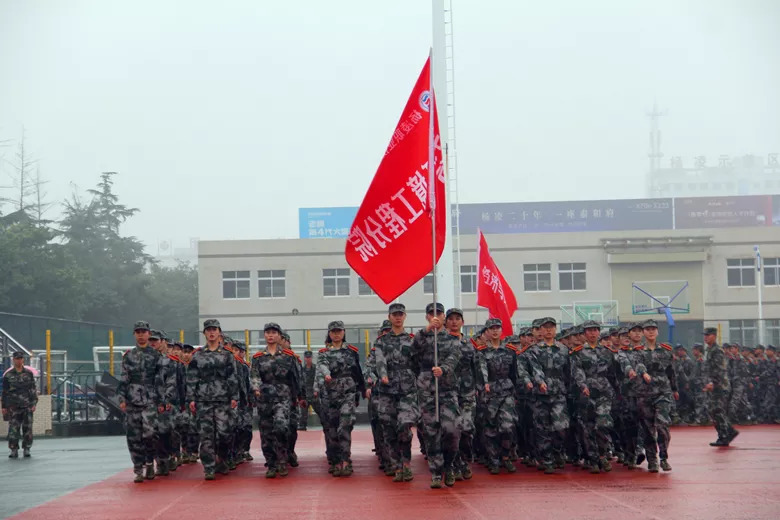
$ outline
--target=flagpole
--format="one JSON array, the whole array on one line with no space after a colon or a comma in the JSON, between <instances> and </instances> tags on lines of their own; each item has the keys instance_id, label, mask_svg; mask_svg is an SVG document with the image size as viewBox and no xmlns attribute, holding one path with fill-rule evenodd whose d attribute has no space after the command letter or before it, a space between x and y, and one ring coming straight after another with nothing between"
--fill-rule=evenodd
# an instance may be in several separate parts
<instances>
[{"instance_id":1,"label":"flagpole","mask_svg":"<svg viewBox=\"0 0 780 520\"><path fill-rule=\"evenodd\" d=\"M432 249L433 271L433 310L435 318L437 314L436 306L437 300L437 268L436 247L437 243L436 228L436 187L434 143L435 136L434 131L435 104L433 86L433 52L431 46L429 52L429 130L428 157L429 191L430 197L429 208L432 214ZM438 378L434 377L435 397L435 421L439 422L439 391ZM434 366L438 366L438 330L434 329Z\"/></svg>"},{"instance_id":2,"label":"flagpole","mask_svg":"<svg viewBox=\"0 0 780 520\"><path fill-rule=\"evenodd\" d=\"M481 257L480 253L481 245L481 230L482 229L478 228L477 233L477 239L478 243L477 248L477 271L476 275L477 279L477 286L475 289L476 292L475 297L475 332L479 330L479 325L478 310L479 306L478 303L478 299L479 295L478 290L481 265L480 266Z\"/></svg>"}]
</instances>

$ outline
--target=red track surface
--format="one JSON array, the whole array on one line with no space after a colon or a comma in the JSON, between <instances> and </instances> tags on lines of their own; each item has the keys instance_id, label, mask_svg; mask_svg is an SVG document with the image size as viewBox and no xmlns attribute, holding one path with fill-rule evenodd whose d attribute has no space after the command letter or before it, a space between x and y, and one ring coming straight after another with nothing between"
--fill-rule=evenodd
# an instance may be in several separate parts
<instances>
[{"instance_id":1,"label":"red track surface","mask_svg":"<svg viewBox=\"0 0 780 520\"><path fill-rule=\"evenodd\" d=\"M646 470L628 471L620 466L609 474L591 475L570 466L561 475L547 476L522 466L515 475L492 476L479 466L472 481L458 482L452 489L429 490L430 477L422 456L414 456L415 480L410 483L393 483L379 472L371 450L370 432L363 430L354 432L353 460L356 474L346 479L328 476L323 454L324 446L321 432L301 432L297 449L302 464L285 479L266 480L257 438L252 445L256 460L213 482L204 482L201 465L184 466L171 476L140 484L132 484L132 471L126 471L15 516L19 519L154 519L161 518L194 519L302 518L427 519L521 518L525 519L568 518L620 519L627 518L678 519L780 519L780 426L741 427L742 433L730 448L711 448L706 444L715 438L714 428L677 428L673 430L670 461L674 469L671 473L649 474Z\"/></svg>"}]
</instances>

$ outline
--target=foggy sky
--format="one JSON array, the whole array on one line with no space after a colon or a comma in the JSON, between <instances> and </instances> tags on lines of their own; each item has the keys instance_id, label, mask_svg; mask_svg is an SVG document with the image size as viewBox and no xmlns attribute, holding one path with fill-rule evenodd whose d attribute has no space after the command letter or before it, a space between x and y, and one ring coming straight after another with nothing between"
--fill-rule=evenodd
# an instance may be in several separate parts
<instances>
[{"instance_id":1,"label":"foggy sky","mask_svg":"<svg viewBox=\"0 0 780 520\"><path fill-rule=\"evenodd\" d=\"M96 184L100 171L119 171L116 188L122 202L142 210L122 230L145 240L154 255L158 241L171 239L182 248L190 236L211 239L296 238L299 206L356 206L361 202L431 44L431 8L429 0L355 1L70 1L0 0L0 139L17 139L25 125L28 149L35 154L52 201L66 198L75 184L82 192ZM688 166L695 155L706 155L713 165L719 155L780 152L780 3L774 0L508 1L454 1L457 143L461 203L644 197L649 124L646 114L655 101L669 113L661 122L665 160L680 155ZM0 186L9 185L10 167L1 165ZM0 154L12 160L14 148L5 147Z\"/></svg>"}]
</instances>

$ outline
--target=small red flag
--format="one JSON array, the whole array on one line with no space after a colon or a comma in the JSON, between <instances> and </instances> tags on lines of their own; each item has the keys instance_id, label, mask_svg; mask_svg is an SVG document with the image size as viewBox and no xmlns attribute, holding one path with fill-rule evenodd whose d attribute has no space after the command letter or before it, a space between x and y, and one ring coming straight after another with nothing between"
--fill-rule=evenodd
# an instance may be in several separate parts
<instances>
[{"instance_id":1,"label":"small red flag","mask_svg":"<svg viewBox=\"0 0 780 520\"><path fill-rule=\"evenodd\" d=\"M431 87L429 58L420 74L372 182L357 213L348 236L345 251L346 261L385 303L389 303L433 270L433 206L436 214L436 262L441 255L444 247L446 223L445 177L435 101ZM431 172L428 165L431 144L434 148L434 167ZM431 143L430 120L433 112L433 139Z\"/></svg>"},{"instance_id":2,"label":"small red flag","mask_svg":"<svg viewBox=\"0 0 780 520\"><path fill-rule=\"evenodd\" d=\"M477 285L477 305L488 308L491 317L501 318L503 327L502 338L513 334L511 319L517 308L517 303L513 292L493 260L491 256L484 236L480 229L479 233Z\"/></svg>"}]
</instances>

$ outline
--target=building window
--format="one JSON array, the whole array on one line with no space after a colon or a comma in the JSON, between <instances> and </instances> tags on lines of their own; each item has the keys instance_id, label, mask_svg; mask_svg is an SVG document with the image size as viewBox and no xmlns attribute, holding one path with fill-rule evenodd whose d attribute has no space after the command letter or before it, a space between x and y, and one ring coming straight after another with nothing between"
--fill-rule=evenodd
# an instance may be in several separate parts
<instances>
[{"instance_id":1,"label":"building window","mask_svg":"<svg viewBox=\"0 0 780 520\"><path fill-rule=\"evenodd\" d=\"M350 268L337 268L335 269L323 269L323 296L349 296L350 290L349 290Z\"/></svg>"},{"instance_id":2,"label":"building window","mask_svg":"<svg viewBox=\"0 0 780 520\"><path fill-rule=\"evenodd\" d=\"M476 293L477 289L477 265L460 265L461 293Z\"/></svg>"},{"instance_id":3,"label":"building window","mask_svg":"<svg viewBox=\"0 0 780 520\"><path fill-rule=\"evenodd\" d=\"M434 278L433 274L427 274L423 279L423 290L424 294L433 294L434 286Z\"/></svg>"},{"instance_id":4,"label":"building window","mask_svg":"<svg viewBox=\"0 0 780 520\"><path fill-rule=\"evenodd\" d=\"M523 264L524 278L524 290L527 292L543 292L551 290L551 264Z\"/></svg>"},{"instance_id":5,"label":"building window","mask_svg":"<svg viewBox=\"0 0 780 520\"><path fill-rule=\"evenodd\" d=\"M248 299L250 296L250 271L222 271L223 289L223 299Z\"/></svg>"},{"instance_id":6,"label":"building window","mask_svg":"<svg viewBox=\"0 0 780 520\"><path fill-rule=\"evenodd\" d=\"M753 258L741 259L727 259L727 282L729 287L751 287L755 286L755 262Z\"/></svg>"},{"instance_id":7,"label":"building window","mask_svg":"<svg viewBox=\"0 0 780 520\"><path fill-rule=\"evenodd\" d=\"M359 277L358 280L358 292L359 296L371 296L376 294L367 283L363 279Z\"/></svg>"},{"instance_id":8,"label":"building window","mask_svg":"<svg viewBox=\"0 0 780 520\"><path fill-rule=\"evenodd\" d=\"M756 320L729 320L729 340L731 343L736 342L742 345L747 345L752 346L757 344L757 339Z\"/></svg>"},{"instance_id":9,"label":"building window","mask_svg":"<svg viewBox=\"0 0 780 520\"><path fill-rule=\"evenodd\" d=\"M285 270L260 270L258 273L258 298L284 298L286 295L286 289Z\"/></svg>"},{"instance_id":10,"label":"building window","mask_svg":"<svg viewBox=\"0 0 780 520\"><path fill-rule=\"evenodd\" d=\"M766 331L765 339L767 343L776 346L780 344L780 319L771 319L765 321L765 333Z\"/></svg>"},{"instance_id":11,"label":"building window","mask_svg":"<svg viewBox=\"0 0 780 520\"><path fill-rule=\"evenodd\" d=\"M767 258L763 260L763 266L762 266L764 273L763 283L767 286L780 286L780 258Z\"/></svg>"},{"instance_id":12,"label":"building window","mask_svg":"<svg viewBox=\"0 0 780 520\"><path fill-rule=\"evenodd\" d=\"M586 290L586 263L558 263L559 281L559 291L582 291Z\"/></svg>"}]
</instances>

